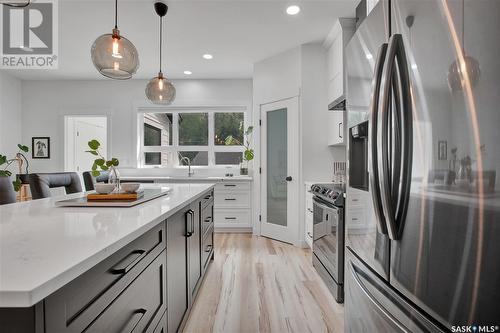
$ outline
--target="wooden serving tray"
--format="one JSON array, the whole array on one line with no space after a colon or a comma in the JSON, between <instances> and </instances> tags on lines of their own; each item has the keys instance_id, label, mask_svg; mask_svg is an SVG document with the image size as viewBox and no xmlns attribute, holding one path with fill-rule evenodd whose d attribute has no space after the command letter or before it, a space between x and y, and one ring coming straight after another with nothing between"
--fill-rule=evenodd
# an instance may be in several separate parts
<instances>
[{"instance_id":1,"label":"wooden serving tray","mask_svg":"<svg viewBox=\"0 0 500 333\"><path fill-rule=\"evenodd\" d=\"M115 201L119 200L130 201L137 200L142 197L144 196L144 191L140 191L136 193L116 193L104 194L92 193L87 195L87 200L90 201Z\"/></svg>"}]
</instances>

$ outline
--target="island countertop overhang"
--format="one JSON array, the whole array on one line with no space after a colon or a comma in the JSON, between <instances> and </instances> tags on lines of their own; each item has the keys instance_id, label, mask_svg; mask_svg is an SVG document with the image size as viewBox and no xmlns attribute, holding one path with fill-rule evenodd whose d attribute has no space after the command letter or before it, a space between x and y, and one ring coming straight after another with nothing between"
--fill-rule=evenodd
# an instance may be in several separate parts
<instances>
[{"instance_id":1,"label":"island countertop overhang","mask_svg":"<svg viewBox=\"0 0 500 333\"><path fill-rule=\"evenodd\" d=\"M54 202L62 199L81 196L81 193L63 197L57 197L10 205L0 206L0 307L30 307L54 292L115 252L172 215L189 203L200 198L208 191L214 188L215 184L199 183L197 184L168 184L173 189L170 194L131 208L113 208L55 207Z\"/></svg>"}]
</instances>

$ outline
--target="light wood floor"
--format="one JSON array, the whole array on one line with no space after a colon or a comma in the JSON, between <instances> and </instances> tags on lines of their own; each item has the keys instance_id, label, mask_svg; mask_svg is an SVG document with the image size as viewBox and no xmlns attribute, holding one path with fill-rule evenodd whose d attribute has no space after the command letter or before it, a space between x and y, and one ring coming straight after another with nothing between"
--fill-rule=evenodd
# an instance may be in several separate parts
<instances>
[{"instance_id":1,"label":"light wood floor","mask_svg":"<svg viewBox=\"0 0 500 333\"><path fill-rule=\"evenodd\" d=\"M229 332L233 333L246 332L343 332L343 306L337 304L316 272L311 263L311 251L298 248L276 241L247 234L215 234L215 260L208 271L186 325L184 332Z\"/></svg>"}]
</instances>

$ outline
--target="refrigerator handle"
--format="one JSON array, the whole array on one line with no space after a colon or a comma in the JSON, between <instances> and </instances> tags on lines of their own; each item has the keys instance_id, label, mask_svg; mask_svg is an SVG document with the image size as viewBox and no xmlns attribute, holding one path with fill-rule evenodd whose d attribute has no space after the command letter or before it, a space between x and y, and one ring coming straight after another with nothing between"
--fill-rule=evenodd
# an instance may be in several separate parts
<instances>
[{"instance_id":1,"label":"refrigerator handle","mask_svg":"<svg viewBox=\"0 0 500 333\"><path fill-rule=\"evenodd\" d=\"M381 171L379 182L382 205L389 237L393 240L398 240L401 234L408 205L411 179L412 151L412 109L408 69L402 36L395 33L389 40L387 55L382 76L382 94L379 107L380 112L378 120L382 125L377 138L381 145L381 158L378 158L378 167ZM391 91L394 92L395 119L396 123L394 127L389 125L392 99ZM395 141L394 153L388 151L391 144L388 139L394 137Z\"/></svg>"},{"instance_id":2,"label":"refrigerator handle","mask_svg":"<svg viewBox=\"0 0 500 333\"><path fill-rule=\"evenodd\" d=\"M383 307L380 303L370 292L367 287L363 283L358 275L358 270L361 270L355 266L351 261L349 265L350 272L356 284L366 297L381 314L386 318L392 322L395 326L399 328L400 332L410 333L390 312Z\"/></svg>"},{"instance_id":3,"label":"refrigerator handle","mask_svg":"<svg viewBox=\"0 0 500 333\"><path fill-rule=\"evenodd\" d=\"M384 218L379 185L379 171L377 163L378 157L377 139L378 127L378 111L380 92L380 88L384 62L387 50L387 44L385 43L380 46L375 66L375 71L372 83L371 101L370 108L369 136L368 141L370 155L368 164L369 168L369 176L372 199L376 216L378 231L383 234L387 234L387 229L384 222Z\"/></svg>"},{"instance_id":4,"label":"refrigerator handle","mask_svg":"<svg viewBox=\"0 0 500 333\"><path fill-rule=\"evenodd\" d=\"M381 149L381 153L377 159L378 168L380 171L379 184L382 206L389 238L393 240L397 239L397 232L395 222L395 216L392 204L391 187L390 181L391 173L389 164L390 162L389 139L392 135L392 131L389 125L391 106L391 91L393 87L393 80L395 60L396 46L395 40L393 35L389 40L388 48L383 70L381 84L381 97L379 103L379 111L377 121L381 124L381 128L377 133L377 143Z\"/></svg>"},{"instance_id":5,"label":"refrigerator handle","mask_svg":"<svg viewBox=\"0 0 500 333\"><path fill-rule=\"evenodd\" d=\"M404 43L401 35L394 35L397 45L395 57L398 69L396 74L399 74L397 87L398 91L398 116L400 120L401 128L400 158L400 179L399 181L397 203L395 214L395 219L397 223L398 235L402 234L410 197L413 148L413 120L412 116L413 112L411 96L410 80Z\"/></svg>"}]
</instances>

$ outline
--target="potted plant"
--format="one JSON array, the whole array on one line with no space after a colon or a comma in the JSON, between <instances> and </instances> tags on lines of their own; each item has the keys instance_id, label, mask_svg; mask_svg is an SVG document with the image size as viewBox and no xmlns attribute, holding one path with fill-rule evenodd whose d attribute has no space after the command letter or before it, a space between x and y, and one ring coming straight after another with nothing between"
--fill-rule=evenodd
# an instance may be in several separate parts
<instances>
[{"instance_id":1,"label":"potted plant","mask_svg":"<svg viewBox=\"0 0 500 333\"><path fill-rule=\"evenodd\" d=\"M244 138L243 143L237 139L230 135L225 139L225 145L242 145L245 149L243 153L243 160L240 167L240 175L248 175L248 165L250 161L254 159L254 150L250 147L251 141L251 135L253 131L253 126L249 126L244 133Z\"/></svg>"},{"instance_id":2,"label":"potted plant","mask_svg":"<svg viewBox=\"0 0 500 333\"><path fill-rule=\"evenodd\" d=\"M94 139L88 142L89 149L91 150L85 151L91 154L98 157L94 161L91 170L91 172L94 177L98 177L100 174L99 168L102 171L109 171L109 176L108 183L117 185L118 191L120 187L119 180L119 173L116 168L119 164L119 159L113 158L110 160L106 160L102 155L98 148L102 145L98 140Z\"/></svg>"},{"instance_id":3,"label":"potted plant","mask_svg":"<svg viewBox=\"0 0 500 333\"><path fill-rule=\"evenodd\" d=\"M16 177L16 179L11 182L12 172L8 169L14 162L18 161L17 157L11 158L10 159L6 156L0 154L0 192L2 192L0 195L0 204L11 203L16 201L16 192L20 190L22 183L20 179ZM28 152L29 148L24 145L18 144L18 148L19 150L17 154L19 154L22 152Z\"/></svg>"}]
</instances>

